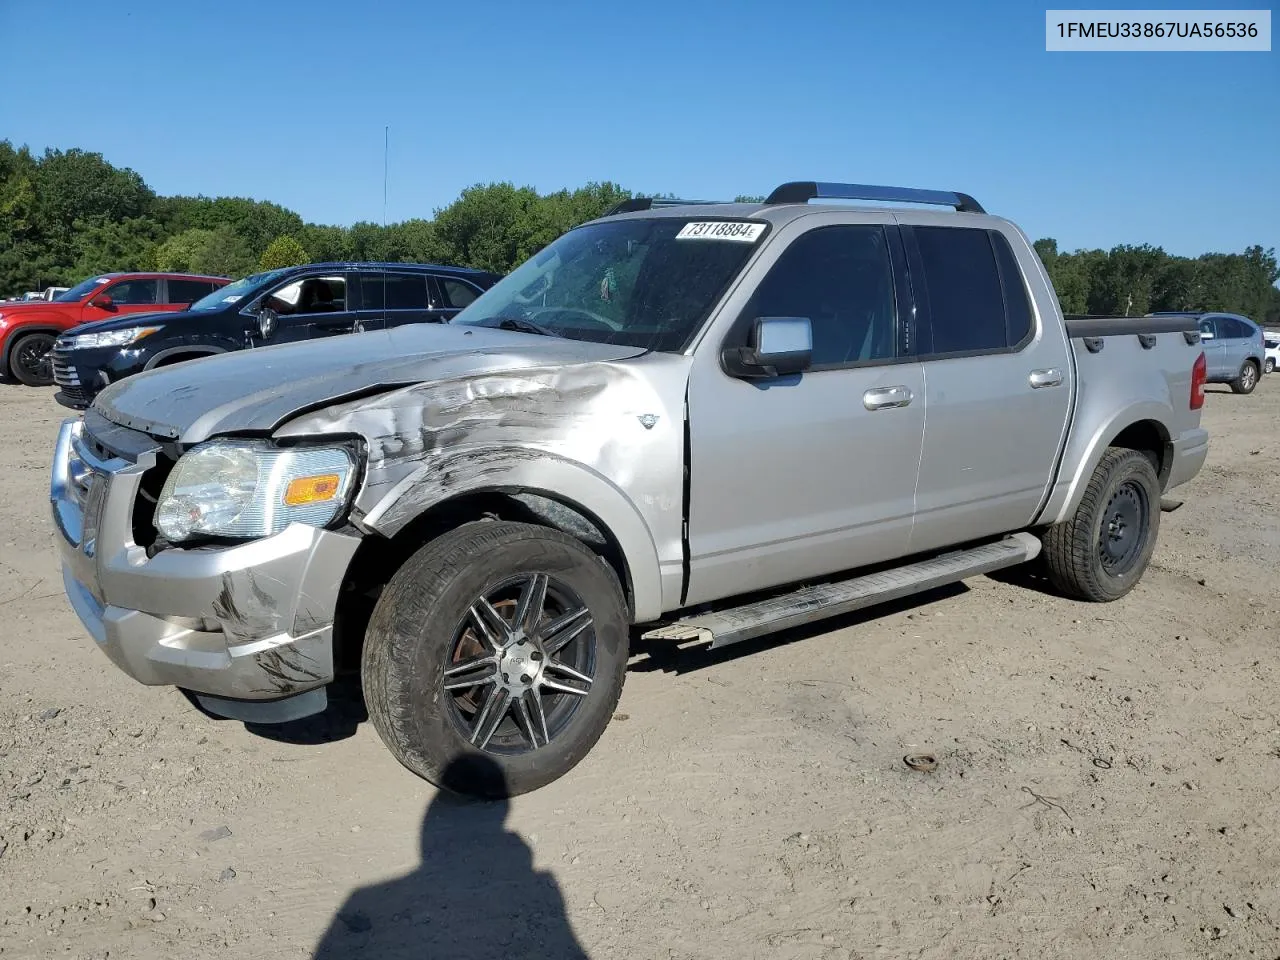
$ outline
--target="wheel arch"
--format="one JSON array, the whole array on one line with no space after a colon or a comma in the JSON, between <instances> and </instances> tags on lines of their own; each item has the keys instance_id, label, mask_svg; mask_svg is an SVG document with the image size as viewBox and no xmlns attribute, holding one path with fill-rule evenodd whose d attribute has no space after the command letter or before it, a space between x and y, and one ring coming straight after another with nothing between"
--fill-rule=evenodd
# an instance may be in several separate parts
<instances>
[{"instance_id":1,"label":"wheel arch","mask_svg":"<svg viewBox=\"0 0 1280 960\"><path fill-rule=\"evenodd\" d=\"M143 370L148 370L189 359L196 359L226 352L223 348L208 346L180 346L168 348L159 351L145 363Z\"/></svg>"},{"instance_id":2,"label":"wheel arch","mask_svg":"<svg viewBox=\"0 0 1280 960\"><path fill-rule=\"evenodd\" d=\"M1169 409L1157 403L1144 403L1125 408L1103 423L1090 437L1081 455L1076 458L1076 468L1066 476L1060 476L1049 499L1037 520L1037 525L1050 525L1067 520L1078 507L1091 477L1101 461L1107 449L1113 446L1136 450L1148 454L1152 460L1162 491L1166 487L1174 462L1174 446L1167 424Z\"/></svg>"},{"instance_id":3,"label":"wheel arch","mask_svg":"<svg viewBox=\"0 0 1280 960\"><path fill-rule=\"evenodd\" d=\"M11 356L15 345L27 335L38 333L52 334L55 338L66 330L66 329L47 322L34 321L9 329L5 335L3 354L0 358L4 369L8 371Z\"/></svg>"}]
</instances>

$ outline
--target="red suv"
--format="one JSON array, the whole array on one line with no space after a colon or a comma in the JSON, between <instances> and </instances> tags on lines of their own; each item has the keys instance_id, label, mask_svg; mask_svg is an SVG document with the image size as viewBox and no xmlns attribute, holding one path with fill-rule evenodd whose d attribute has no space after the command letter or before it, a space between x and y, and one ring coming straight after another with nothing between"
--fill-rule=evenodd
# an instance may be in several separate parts
<instances>
[{"instance_id":1,"label":"red suv","mask_svg":"<svg viewBox=\"0 0 1280 960\"><path fill-rule=\"evenodd\" d=\"M46 386L54 382L48 354L59 334L80 324L134 314L178 311L228 283L230 278L182 274L137 272L104 274L90 278L59 294L51 301L0 303L0 378L11 376L30 386Z\"/></svg>"}]
</instances>

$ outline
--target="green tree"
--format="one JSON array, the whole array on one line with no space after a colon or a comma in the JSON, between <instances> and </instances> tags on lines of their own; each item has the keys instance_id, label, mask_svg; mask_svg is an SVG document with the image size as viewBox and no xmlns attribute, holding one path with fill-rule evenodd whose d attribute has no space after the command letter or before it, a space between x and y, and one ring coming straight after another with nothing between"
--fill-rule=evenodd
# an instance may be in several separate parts
<instances>
[{"instance_id":1,"label":"green tree","mask_svg":"<svg viewBox=\"0 0 1280 960\"><path fill-rule=\"evenodd\" d=\"M255 269L256 261L246 241L229 226L223 225L213 229L192 228L169 238L157 248L155 255L156 266L158 270L185 272L235 277L246 275Z\"/></svg>"},{"instance_id":2,"label":"green tree","mask_svg":"<svg viewBox=\"0 0 1280 960\"><path fill-rule=\"evenodd\" d=\"M143 216L116 221L99 219L77 221L75 233L75 264L66 280L75 282L98 273L115 271L154 269L156 249L161 238L161 228L155 221Z\"/></svg>"},{"instance_id":3,"label":"green tree","mask_svg":"<svg viewBox=\"0 0 1280 960\"><path fill-rule=\"evenodd\" d=\"M271 242L261 256L258 264L262 270L271 270L291 266L301 265L311 262L307 252L293 236L282 235Z\"/></svg>"}]
</instances>

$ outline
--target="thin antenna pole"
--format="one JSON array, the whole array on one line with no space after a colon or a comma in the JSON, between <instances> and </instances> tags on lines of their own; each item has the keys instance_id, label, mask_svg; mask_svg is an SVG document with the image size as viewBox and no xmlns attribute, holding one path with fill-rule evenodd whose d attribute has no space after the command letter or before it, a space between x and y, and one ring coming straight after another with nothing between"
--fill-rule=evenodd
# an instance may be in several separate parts
<instances>
[{"instance_id":1,"label":"thin antenna pole","mask_svg":"<svg viewBox=\"0 0 1280 960\"><path fill-rule=\"evenodd\" d=\"M386 228L387 193L388 173L389 135L389 125L384 126L384 199L382 225Z\"/></svg>"}]
</instances>

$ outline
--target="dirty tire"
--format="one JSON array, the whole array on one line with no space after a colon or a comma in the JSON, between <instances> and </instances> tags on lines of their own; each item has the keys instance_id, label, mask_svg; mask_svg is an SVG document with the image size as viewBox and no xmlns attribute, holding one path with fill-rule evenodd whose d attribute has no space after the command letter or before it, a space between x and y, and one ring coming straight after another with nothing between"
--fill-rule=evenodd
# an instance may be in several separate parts
<instances>
[{"instance_id":1,"label":"dirty tire","mask_svg":"<svg viewBox=\"0 0 1280 960\"><path fill-rule=\"evenodd\" d=\"M24 385L34 387L50 386L54 382L50 365L47 359L43 359L53 347L56 339L53 334L37 332L23 336L14 342L9 354L9 365L11 374Z\"/></svg>"},{"instance_id":2,"label":"dirty tire","mask_svg":"<svg viewBox=\"0 0 1280 960\"><path fill-rule=\"evenodd\" d=\"M362 656L362 679L368 715L386 745L403 766L434 784L455 793L490 798L512 796L534 790L566 774L592 749L611 719L622 690L628 656L629 626L625 600L614 571L581 542L554 529L499 520L468 523L428 543L409 558L388 583L377 603L368 626ZM543 572L574 591L588 610L595 633L595 668L590 690L552 742L521 754L492 753L474 747L458 728L453 715L453 696L442 687L460 628L475 600L510 576Z\"/></svg>"},{"instance_id":3,"label":"dirty tire","mask_svg":"<svg viewBox=\"0 0 1280 960\"><path fill-rule=\"evenodd\" d=\"M1258 366L1252 359L1244 363L1237 378L1230 383L1231 390L1237 394L1248 394L1253 392L1259 379Z\"/></svg>"},{"instance_id":4,"label":"dirty tire","mask_svg":"<svg viewBox=\"0 0 1280 960\"><path fill-rule=\"evenodd\" d=\"M1054 586L1067 595L1090 602L1109 602L1124 596L1136 585L1148 565L1156 543L1160 519L1160 485L1151 458L1146 454L1135 450L1112 447L1107 450L1091 477L1079 506L1071 518L1048 529L1043 538L1045 568ZM1110 567L1103 561L1104 535L1116 511L1144 500L1139 518L1125 527L1138 527L1135 532L1141 539L1123 563Z\"/></svg>"}]
</instances>

